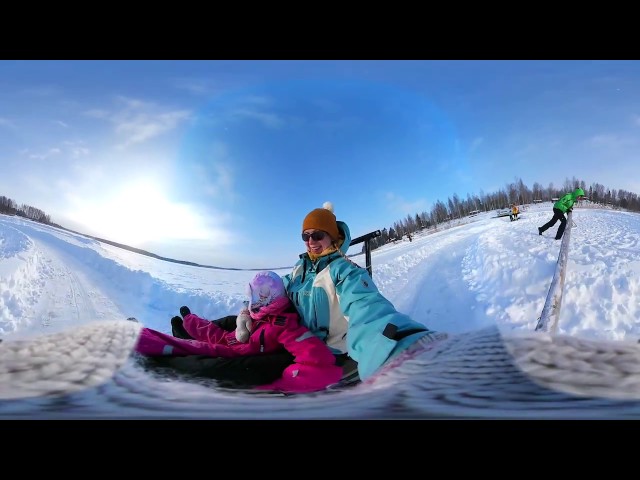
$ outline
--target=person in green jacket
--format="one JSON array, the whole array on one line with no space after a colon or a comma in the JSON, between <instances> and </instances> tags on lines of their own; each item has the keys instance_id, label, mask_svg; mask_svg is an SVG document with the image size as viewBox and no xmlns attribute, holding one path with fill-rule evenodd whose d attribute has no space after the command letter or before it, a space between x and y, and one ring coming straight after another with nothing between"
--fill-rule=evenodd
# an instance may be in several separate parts
<instances>
[{"instance_id":1,"label":"person in green jacket","mask_svg":"<svg viewBox=\"0 0 640 480\"><path fill-rule=\"evenodd\" d=\"M538 227L539 235L556 224L558 220L561 222L556 234L555 239L558 240L562 238L566 225L565 213L571 212L575 201L584 197L585 195L583 189L577 187L574 191L566 194L562 197L554 204L553 209L554 215L552 219L541 227Z\"/></svg>"}]
</instances>

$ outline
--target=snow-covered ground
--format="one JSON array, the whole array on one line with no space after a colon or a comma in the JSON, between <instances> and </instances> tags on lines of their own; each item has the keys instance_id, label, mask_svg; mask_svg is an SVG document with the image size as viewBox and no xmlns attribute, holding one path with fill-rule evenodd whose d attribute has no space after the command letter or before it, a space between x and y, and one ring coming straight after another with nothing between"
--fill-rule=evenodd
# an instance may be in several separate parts
<instances>
[{"instance_id":1,"label":"snow-covered ground","mask_svg":"<svg viewBox=\"0 0 640 480\"><path fill-rule=\"evenodd\" d=\"M0 335L6 342L39 338L44 334L75 330L93 323L136 317L146 326L170 333L169 320L183 304L207 319L238 312L245 297L246 285L255 271L210 269L163 261L131 252L81 236L19 218L0 215ZM557 225L540 237L536 229L552 217L550 203L523 208L519 221L511 222L508 217L495 218L495 210L456 222L444 228L379 248L372 253L373 280L398 309L431 328L461 338L470 338L489 327L497 327L503 335L533 332L542 311L558 257L560 242L553 239ZM558 334L589 341L636 341L640 336L640 214L584 207L575 208ZM353 259L364 266L364 254ZM300 252L292 252L292 265ZM289 270L276 270L282 275ZM367 232L352 232L356 236Z\"/></svg>"}]
</instances>

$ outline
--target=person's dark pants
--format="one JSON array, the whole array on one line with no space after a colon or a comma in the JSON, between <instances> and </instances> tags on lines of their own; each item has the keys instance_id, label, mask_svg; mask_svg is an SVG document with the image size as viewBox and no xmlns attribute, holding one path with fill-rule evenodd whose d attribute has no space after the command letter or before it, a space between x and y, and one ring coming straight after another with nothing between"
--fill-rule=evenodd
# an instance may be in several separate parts
<instances>
[{"instance_id":1,"label":"person's dark pants","mask_svg":"<svg viewBox=\"0 0 640 480\"><path fill-rule=\"evenodd\" d=\"M557 231L555 239L558 240L562 238L566 225L567 221L563 212L557 208L553 208L554 215L552 219L541 227L540 228L540 232L543 232L550 228L557 223L558 219L561 223Z\"/></svg>"},{"instance_id":2,"label":"person's dark pants","mask_svg":"<svg viewBox=\"0 0 640 480\"><path fill-rule=\"evenodd\" d=\"M186 330L183 325L183 319L177 316L176 316L171 319L172 335L177 338L186 339L194 339ZM236 315L230 315L213 321L212 322L216 324L222 328L227 331L231 331L235 330L236 326Z\"/></svg>"},{"instance_id":3,"label":"person's dark pants","mask_svg":"<svg viewBox=\"0 0 640 480\"><path fill-rule=\"evenodd\" d=\"M152 357L153 361L162 366L169 367L181 372L195 376L216 379L220 386L234 388L247 388L270 383L280 378L285 368L294 362L294 356L287 351L273 353L241 356L229 358L219 357L210 357L202 355L193 355L178 357ZM171 319L172 333L174 337L185 339L193 339L184 327L182 318L176 316ZM236 327L236 314L211 321L227 331L233 331Z\"/></svg>"}]
</instances>

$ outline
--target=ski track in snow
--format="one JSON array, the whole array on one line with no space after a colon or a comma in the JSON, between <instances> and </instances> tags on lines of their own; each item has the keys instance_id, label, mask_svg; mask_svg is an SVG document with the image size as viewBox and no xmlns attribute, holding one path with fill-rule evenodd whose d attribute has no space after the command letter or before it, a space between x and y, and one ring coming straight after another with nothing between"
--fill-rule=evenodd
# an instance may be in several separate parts
<instances>
[{"instance_id":1,"label":"ski track in snow","mask_svg":"<svg viewBox=\"0 0 640 480\"><path fill-rule=\"evenodd\" d=\"M86 323L89 319L96 320L122 318L122 312L94 285L74 258L65 250L56 249L56 243L50 241L51 236L34 229L25 229L29 235L14 229L7 229L11 234L3 250L5 256L11 254L25 262L7 278L3 274L0 284L3 294L3 300L1 304L3 321L0 325L2 333L14 332L13 337L55 332ZM28 325L29 329L20 329L20 323ZM17 291L16 295L11 294L12 290Z\"/></svg>"}]
</instances>

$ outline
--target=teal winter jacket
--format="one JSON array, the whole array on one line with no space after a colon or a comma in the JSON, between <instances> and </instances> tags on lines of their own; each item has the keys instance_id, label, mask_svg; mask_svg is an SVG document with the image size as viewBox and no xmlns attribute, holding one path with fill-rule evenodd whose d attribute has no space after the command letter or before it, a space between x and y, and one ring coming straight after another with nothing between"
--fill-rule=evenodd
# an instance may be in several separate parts
<instances>
[{"instance_id":1,"label":"teal winter jacket","mask_svg":"<svg viewBox=\"0 0 640 480\"><path fill-rule=\"evenodd\" d=\"M370 376L390 358L395 356L429 332L426 326L397 311L390 301L380 293L366 269L354 264L337 252L318 258L314 264L306 251L294 266L292 272L283 277L285 287L305 326L324 341L336 353L346 353L358 363L358 374L363 381ZM345 256L351 241L349 228L344 222L338 221L338 226L345 238L340 250Z\"/></svg>"}]
</instances>

